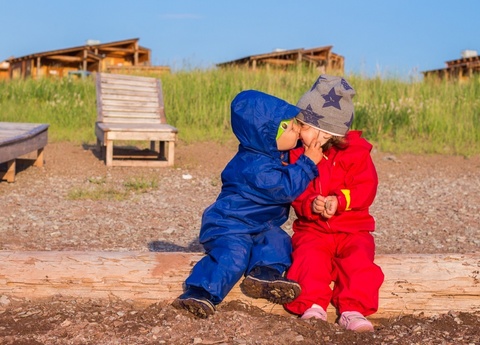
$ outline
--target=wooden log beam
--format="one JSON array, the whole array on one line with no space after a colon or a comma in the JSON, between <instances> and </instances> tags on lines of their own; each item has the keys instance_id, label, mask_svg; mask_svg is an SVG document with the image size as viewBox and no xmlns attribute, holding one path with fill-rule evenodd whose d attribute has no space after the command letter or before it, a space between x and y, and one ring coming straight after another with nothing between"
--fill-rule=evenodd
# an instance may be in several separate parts
<instances>
[{"instance_id":1,"label":"wooden log beam","mask_svg":"<svg viewBox=\"0 0 480 345\"><path fill-rule=\"evenodd\" d=\"M69 62L80 62L84 59L83 58L78 56L62 55L49 55L44 57L46 59L62 61Z\"/></svg>"},{"instance_id":2,"label":"wooden log beam","mask_svg":"<svg viewBox=\"0 0 480 345\"><path fill-rule=\"evenodd\" d=\"M267 64L278 65L293 65L297 62L295 61L283 59L267 58L269 59L263 59L259 60L259 62Z\"/></svg>"},{"instance_id":3,"label":"wooden log beam","mask_svg":"<svg viewBox=\"0 0 480 345\"><path fill-rule=\"evenodd\" d=\"M171 301L182 292L182 285L194 264L203 256L199 253L118 252L50 252L26 252L0 251L0 295L37 299L45 298L59 294L65 296L79 298L109 298L128 299L140 304L146 305L161 301ZM480 312L480 253L474 254L402 255L377 255L376 263L382 267L386 277L380 293L380 310L371 318L386 318L406 314L420 314L431 315L445 313L451 310L467 312ZM287 315L282 306L272 304L263 300L254 300L242 294L237 284L225 300L239 299L261 308L268 312ZM329 318L335 319L335 310L328 308Z\"/></svg>"}]
</instances>

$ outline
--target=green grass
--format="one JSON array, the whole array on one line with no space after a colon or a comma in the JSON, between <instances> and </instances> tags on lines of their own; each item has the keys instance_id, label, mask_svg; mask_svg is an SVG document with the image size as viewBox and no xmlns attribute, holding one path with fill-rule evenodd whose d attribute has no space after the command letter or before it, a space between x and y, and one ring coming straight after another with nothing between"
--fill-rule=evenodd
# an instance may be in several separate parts
<instances>
[{"instance_id":1,"label":"green grass","mask_svg":"<svg viewBox=\"0 0 480 345\"><path fill-rule=\"evenodd\" d=\"M70 80L65 78L61 80L44 79L38 80L14 81L10 82L6 81L0 82L0 121L15 122L49 123L49 141L93 142L94 138L93 128L96 117L95 85L92 80L84 81Z\"/></svg>"},{"instance_id":2,"label":"green grass","mask_svg":"<svg viewBox=\"0 0 480 345\"><path fill-rule=\"evenodd\" d=\"M351 82L356 88L358 93L355 101L356 115L355 127L364 130L368 138L376 143L384 151L398 152L455 154L468 156L480 153L480 78L475 78L467 83L439 82L423 82L407 83L396 80L363 80L354 78Z\"/></svg>"},{"instance_id":3,"label":"green grass","mask_svg":"<svg viewBox=\"0 0 480 345\"><path fill-rule=\"evenodd\" d=\"M126 181L120 186L116 184L109 184L104 177L92 177L87 180L88 185L84 187L78 187L71 189L66 197L70 200L83 200L87 199L96 201L100 200L119 201L128 199L131 195L148 192L158 187L158 181L152 178L138 177L133 177Z\"/></svg>"},{"instance_id":4,"label":"green grass","mask_svg":"<svg viewBox=\"0 0 480 345\"><path fill-rule=\"evenodd\" d=\"M346 77L358 92L354 99L356 112L353 128L363 130L365 137L371 141L382 151L396 153L429 153L452 154L468 156L480 153L480 78L476 77L465 83L408 81L391 78L376 78L370 79L356 75ZM238 92L248 89L254 89L269 93L293 103L312 85L317 76L316 72L304 70L278 71L252 71L237 69L224 70L213 69L185 71L163 75L162 79L167 121L179 129L179 140L189 143L208 141L224 142L233 138L230 127L230 102ZM95 86L93 80L44 79L20 81L0 81L0 121L17 122L50 123L49 141L66 141L91 144L95 143L94 126L96 115Z\"/></svg>"},{"instance_id":5,"label":"green grass","mask_svg":"<svg viewBox=\"0 0 480 345\"><path fill-rule=\"evenodd\" d=\"M91 189L75 188L69 191L67 198L70 200L87 200L85 199L96 201L102 200L115 201L122 201L128 199L128 193L124 191L116 189L112 187L98 187L100 188Z\"/></svg>"},{"instance_id":6,"label":"green grass","mask_svg":"<svg viewBox=\"0 0 480 345\"><path fill-rule=\"evenodd\" d=\"M156 188L158 187L158 181L157 181L153 179L148 179L141 177L140 178L136 177L130 180L125 182L123 185L128 191L131 191L139 193L143 193Z\"/></svg>"}]
</instances>

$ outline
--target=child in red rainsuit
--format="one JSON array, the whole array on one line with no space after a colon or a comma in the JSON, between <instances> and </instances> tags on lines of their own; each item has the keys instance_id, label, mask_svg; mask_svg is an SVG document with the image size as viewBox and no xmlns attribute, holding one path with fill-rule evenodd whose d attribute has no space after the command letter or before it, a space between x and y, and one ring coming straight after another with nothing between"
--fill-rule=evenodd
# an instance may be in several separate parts
<instances>
[{"instance_id":1,"label":"child in red rainsuit","mask_svg":"<svg viewBox=\"0 0 480 345\"><path fill-rule=\"evenodd\" d=\"M326 310L331 302L339 314L338 323L346 329L357 331L373 331L373 326L365 317L377 311L379 299L379 290L384 278L382 271L374 262L375 248L374 239L371 233L375 228L375 221L368 211L375 197L378 183L376 170L370 155L372 145L362 138L360 131L349 131L354 115L353 97L356 93L344 78L321 75L310 90L302 96L297 105L302 111L296 118L302 124L300 136L304 146L291 151L290 159L293 163L310 144L314 140L322 144L323 158L318 164L319 176L312 181L307 188L292 204L298 218L293 225L293 263L287 274L287 278L300 282L301 294L292 302L285 304L286 309L305 318L316 318L327 321Z\"/></svg>"}]
</instances>

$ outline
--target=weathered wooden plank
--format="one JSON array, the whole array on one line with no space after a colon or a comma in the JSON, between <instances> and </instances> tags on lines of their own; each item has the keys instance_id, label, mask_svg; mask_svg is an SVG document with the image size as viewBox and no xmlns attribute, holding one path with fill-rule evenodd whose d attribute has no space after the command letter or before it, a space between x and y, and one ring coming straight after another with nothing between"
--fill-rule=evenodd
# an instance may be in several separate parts
<instances>
[{"instance_id":1,"label":"weathered wooden plank","mask_svg":"<svg viewBox=\"0 0 480 345\"><path fill-rule=\"evenodd\" d=\"M141 83L133 84L128 84L106 83L102 83L102 94L106 92L107 94L114 93L140 95L149 95L154 94L158 92L158 88L154 85L145 85Z\"/></svg>"},{"instance_id":2,"label":"weathered wooden plank","mask_svg":"<svg viewBox=\"0 0 480 345\"><path fill-rule=\"evenodd\" d=\"M120 122L104 123L97 123L97 127L106 132L110 131L119 132L117 133L108 133L113 139L117 134L124 135L121 133L132 132L134 136L136 132L143 132L148 138L144 139L149 141L151 136L158 136L165 137L165 135L172 135L176 133L176 128L169 125L156 123L152 122L147 124L150 126L137 126L134 124L138 122L132 120L131 123ZM173 137L167 136L168 139L173 139Z\"/></svg>"},{"instance_id":3,"label":"weathered wooden plank","mask_svg":"<svg viewBox=\"0 0 480 345\"><path fill-rule=\"evenodd\" d=\"M144 100L151 102L156 103L158 102L157 97L156 95L152 95L143 93L134 94L136 93L128 93L124 94L120 92L116 92L108 93L108 92L103 94L103 100L101 101L112 101L116 100L125 101L125 100L132 101L146 101Z\"/></svg>"},{"instance_id":4,"label":"weathered wooden plank","mask_svg":"<svg viewBox=\"0 0 480 345\"><path fill-rule=\"evenodd\" d=\"M49 126L48 124L24 123L4 122L0 122L0 148L14 143L30 139L30 138L35 137L44 132L46 132Z\"/></svg>"},{"instance_id":5,"label":"weathered wooden plank","mask_svg":"<svg viewBox=\"0 0 480 345\"><path fill-rule=\"evenodd\" d=\"M154 117L159 118L160 110L158 107L154 107L147 105L141 105L141 103L132 106L127 104L123 105L118 103L114 104L104 104L104 116L124 116L122 117L128 116L140 118L143 117L149 118ZM136 107L140 107L142 109L136 112Z\"/></svg>"},{"instance_id":6,"label":"weathered wooden plank","mask_svg":"<svg viewBox=\"0 0 480 345\"><path fill-rule=\"evenodd\" d=\"M114 100L104 100L104 102L105 108L110 107L118 111L122 111L125 107L133 107L152 108L155 113L155 110L158 114L158 103L155 102L151 100L136 100L128 99L120 100L116 99ZM138 109L142 112L146 111L143 109ZM153 111L151 110L149 109L149 111Z\"/></svg>"},{"instance_id":7,"label":"weathered wooden plank","mask_svg":"<svg viewBox=\"0 0 480 345\"><path fill-rule=\"evenodd\" d=\"M152 81L152 78L150 77L136 76L132 78L132 75L121 74L109 73L102 73L102 80L105 81L114 81L114 82L127 84L134 85L138 83L154 83L157 81Z\"/></svg>"},{"instance_id":8,"label":"weathered wooden plank","mask_svg":"<svg viewBox=\"0 0 480 345\"><path fill-rule=\"evenodd\" d=\"M46 147L48 139L47 136L47 132L41 132L36 136L25 139L21 139L15 142L11 141L6 145L0 147L0 163L14 159L26 154L36 151L40 148Z\"/></svg>"},{"instance_id":9,"label":"weathered wooden plank","mask_svg":"<svg viewBox=\"0 0 480 345\"><path fill-rule=\"evenodd\" d=\"M58 294L74 297L87 298L105 298L114 297L122 299L130 299L140 304L148 304L160 301L171 301L182 292L182 285L194 264L203 256L199 253L111 252L22 252L2 251L0 255L0 294L32 298L43 298ZM451 311L480 312L480 253L475 254L401 255L377 255L376 262L385 272L385 281L380 292L380 309L372 318L392 317L403 314L419 314L432 315ZM254 300L243 295L237 285L228 295L227 300L240 299L252 304L272 313L285 314L283 307L261 300ZM329 308L329 318L335 318L334 308Z\"/></svg>"}]
</instances>

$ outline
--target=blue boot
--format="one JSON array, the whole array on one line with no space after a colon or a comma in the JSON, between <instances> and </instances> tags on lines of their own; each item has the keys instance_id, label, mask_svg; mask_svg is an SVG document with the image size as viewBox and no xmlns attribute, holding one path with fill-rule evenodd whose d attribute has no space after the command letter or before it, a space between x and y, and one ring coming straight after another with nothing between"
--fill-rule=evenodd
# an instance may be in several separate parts
<instances>
[{"instance_id":1,"label":"blue boot","mask_svg":"<svg viewBox=\"0 0 480 345\"><path fill-rule=\"evenodd\" d=\"M172 306L178 309L184 309L188 311L196 316L200 318L206 318L209 316L214 314L215 310L215 306L211 300L210 294L202 288L190 287L185 292L172 302Z\"/></svg>"}]
</instances>

